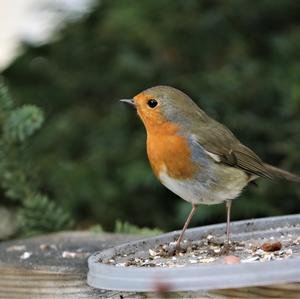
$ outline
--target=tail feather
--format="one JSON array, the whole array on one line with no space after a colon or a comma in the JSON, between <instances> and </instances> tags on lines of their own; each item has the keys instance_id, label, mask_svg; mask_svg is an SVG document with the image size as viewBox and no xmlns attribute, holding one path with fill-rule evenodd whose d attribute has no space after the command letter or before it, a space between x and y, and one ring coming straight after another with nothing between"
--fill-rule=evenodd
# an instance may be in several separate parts
<instances>
[{"instance_id":1,"label":"tail feather","mask_svg":"<svg viewBox=\"0 0 300 299\"><path fill-rule=\"evenodd\" d=\"M295 182L300 183L300 176L294 174L276 167L268 164L264 164L264 165L266 168L271 174L275 178L283 179Z\"/></svg>"}]
</instances>

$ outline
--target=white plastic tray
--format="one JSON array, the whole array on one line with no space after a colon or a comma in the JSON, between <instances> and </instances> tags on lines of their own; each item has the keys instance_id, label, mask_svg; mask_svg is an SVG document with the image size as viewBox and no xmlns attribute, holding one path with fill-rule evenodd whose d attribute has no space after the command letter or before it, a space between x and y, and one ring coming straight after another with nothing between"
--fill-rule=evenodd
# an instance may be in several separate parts
<instances>
[{"instance_id":1,"label":"white plastic tray","mask_svg":"<svg viewBox=\"0 0 300 299\"><path fill-rule=\"evenodd\" d=\"M131 242L109 249L99 252L94 253L88 260L89 272L88 271L87 281L90 286L97 288L124 291L155 291L159 285L163 285L170 291L192 291L204 289L206 290L215 289L265 285L281 283L300 282L300 258L299 253L288 259L263 262L243 263L230 265L224 264L204 264L190 265L182 267L168 268L119 267L102 263L100 261L109 259L117 254L132 254L132 252L148 252L149 248L153 248L157 245L173 241L177 238L180 231L176 231L169 233L138 241ZM241 240L256 239L273 236L280 237L283 233L287 234L300 235L300 215L287 216L232 222L232 236L233 240ZM187 230L185 237L188 239L198 239L209 234L221 236L224 234L225 224L220 224L196 228Z\"/></svg>"}]
</instances>

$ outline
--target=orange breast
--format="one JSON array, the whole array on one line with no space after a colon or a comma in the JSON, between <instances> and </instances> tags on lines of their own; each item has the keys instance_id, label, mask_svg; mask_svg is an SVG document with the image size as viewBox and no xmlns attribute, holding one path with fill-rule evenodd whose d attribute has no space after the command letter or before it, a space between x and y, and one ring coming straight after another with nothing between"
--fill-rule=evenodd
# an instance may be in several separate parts
<instances>
[{"instance_id":1,"label":"orange breast","mask_svg":"<svg viewBox=\"0 0 300 299\"><path fill-rule=\"evenodd\" d=\"M177 179L187 179L192 178L197 169L197 167L192 163L191 158L191 151L189 147L186 139L180 136L175 133L179 129L169 126L175 126L173 125L169 125L168 129L156 131L154 135L148 132L147 139L147 151L150 163L154 172L157 177L159 177L160 172L165 170L170 177Z\"/></svg>"},{"instance_id":2,"label":"orange breast","mask_svg":"<svg viewBox=\"0 0 300 299\"><path fill-rule=\"evenodd\" d=\"M161 171L165 170L170 177L177 179L188 179L193 177L198 168L191 162L191 152L186 139L178 135L179 127L165 119L159 106L153 110L148 107L147 102L149 99L154 98L152 95L141 93L134 97L138 113L145 126L147 133L147 151L151 166L156 176L158 177Z\"/></svg>"}]
</instances>

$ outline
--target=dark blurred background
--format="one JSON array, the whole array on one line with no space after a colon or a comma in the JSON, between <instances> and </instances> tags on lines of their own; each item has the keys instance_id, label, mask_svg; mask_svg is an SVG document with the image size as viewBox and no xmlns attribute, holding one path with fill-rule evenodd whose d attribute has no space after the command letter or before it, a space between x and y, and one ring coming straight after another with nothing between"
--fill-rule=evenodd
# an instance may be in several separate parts
<instances>
[{"instance_id":1,"label":"dark blurred background","mask_svg":"<svg viewBox=\"0 0 300 299\"><path fill-rule=\"evenodd\" d=\"M208 114L227 125L241 141L252 148L267 162L300 174L300 2L292 0L262 0L258 1L230 0L165 0L161 1L103 0L95 3L88 13L79 18L70 18L55 34L54 38L42 44L23 43L23 52L1 72L13 98L18 105L35 104L45 112L44 126L25 144L24 153L31 163L39 189L67 212L73 223L73 228L87 228L97 223L107 230L114 230L116 221L126 221L137 226L156 227L166 231L180 228L190 208L188 204L166 189L155 179L148 163L145 148L145 131L135 112L119 103L118 99L131 97L146 88L159 84L170 85L181 89L193 98ZM300 185L287 182L271 182L261 179L256 187L251 185L233 205L233 219L239 219L296 213L300 212ZM225 206L201 206L193 220L193 226L225 221ZM2 194L4 204L12 208L21 204L8 201Z\"/></svg>"}]
</instances>

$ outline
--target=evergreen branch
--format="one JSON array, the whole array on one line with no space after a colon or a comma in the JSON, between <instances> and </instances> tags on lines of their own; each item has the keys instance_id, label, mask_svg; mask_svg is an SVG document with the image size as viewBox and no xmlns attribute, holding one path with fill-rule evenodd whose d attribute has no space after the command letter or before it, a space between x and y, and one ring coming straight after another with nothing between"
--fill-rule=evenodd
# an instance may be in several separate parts
<instances>
[{"instance_id":1,"label":"evergreen branch","mask_svg":"<svg viewBox=\"0 0 300 299\"><path fill-rule=\"evenodd\" d=\"M38 186L34 185L31 179L31 167L28 167L28 162L24 157L24 149L23 145L27 138L33 135L42 126L44 119L43 111L34 105L25 105L18 108L14 108L14 104L8 93L7 89L0 81L0 128L2 132L0 139L0 184L4 194L7 199L14 200L14 205L18 201L19 210L18 225L21 232L26 235L60 230L71 226L70 215L53 201L38 191Z\"/></svg>"},{"instance_id":2,"label":"evergreen branch","mask_svg":"<svg viewBox=\"0 0 300 299\"><path fill-rule=\"evenodd\" d=\"M44 116L42 111L38 107L31 105L25 105L20 108L13 110L8 116L3 126L3 132L4 136L8 141L17 142L22 142L36 131L42 126L44 120Z\"/></svg>"},{"instance_id":3,"label":"evergreen branch","mask_svg":"<svg viewBox=\"0 0 300 299\"><path fill-rule=\"evenodd\" d=\"M21 230L24 234L29 235L54 231L56 231L72 227L72 221L70 220L70 216L65 210L58 206L46 196L38 193L27 198L24 202L24 208L20 210L19 219L21 226Z\"/></svg>"}]
</instances>

